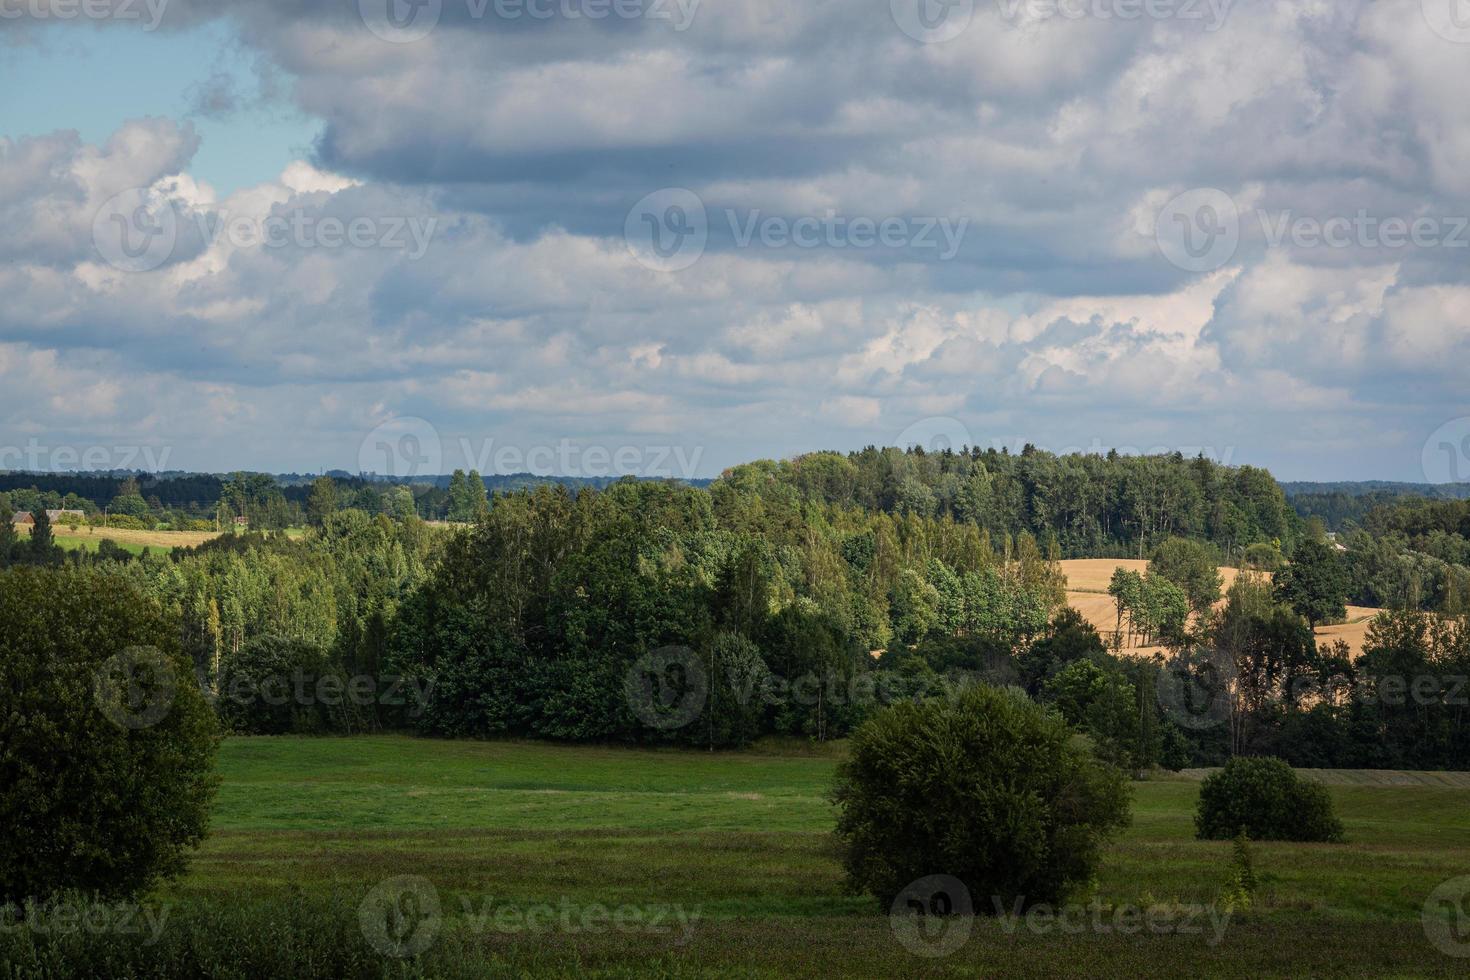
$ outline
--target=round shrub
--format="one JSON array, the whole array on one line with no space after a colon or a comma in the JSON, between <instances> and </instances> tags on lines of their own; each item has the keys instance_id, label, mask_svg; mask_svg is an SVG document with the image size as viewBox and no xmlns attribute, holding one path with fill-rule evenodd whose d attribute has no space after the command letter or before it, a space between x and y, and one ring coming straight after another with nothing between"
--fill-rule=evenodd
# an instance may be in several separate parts
<instances>
[{"instance_id":1,"label":"round shrub","mask_svg":"<svg viewBox=\"0 0 1470 980\"><path fill-rule=\"evenodd\" d=\"M0 572L0 822L7 840L0 852L0 905L45 899L69 889L106 896L128 896L184 869L186 852L204 838L215 781L211 770L217 745L214 717L180 649L177 629L149 599L122 576L97 570L14 568Z\"/></svg>"},{"instance_id":2,"label":"round shrub","mask_svg":"<svg viewBox=\"0 0 1470 980\"><path fill-rule=\"evenodd\" d=\"M1308 842L1340 842L1343 838L1343 827L1335 815L1330 797L1322 784L1303 779L1283 760L1267 757L1237 757L1230 760L1223 769L1207 777L1202 784L1196 815L1197 836L1201 839L1223 840L1233 838L1243 831L1250 839Z\"/></svg>"},{"instance_id":3,"label":"round shrub","mask_svg":"<svg viewBox=\"0 0 1470 980\"><path fill-rule=\"evenodd\" d=\"M837 829L850 885L876 895L886 908L910 883L930 875L949 875L965 883L975 908L984 913L1062 901L1074 887L1090 879L1108 836L1129 821L1129 791L1122 773L1101 761L1058 715L1030 701L1019 691L975 684L951 698L901 703L875 714L852 735L849 757L839 766L835 800L840 809Z\"/></svg>"}]
</instances>

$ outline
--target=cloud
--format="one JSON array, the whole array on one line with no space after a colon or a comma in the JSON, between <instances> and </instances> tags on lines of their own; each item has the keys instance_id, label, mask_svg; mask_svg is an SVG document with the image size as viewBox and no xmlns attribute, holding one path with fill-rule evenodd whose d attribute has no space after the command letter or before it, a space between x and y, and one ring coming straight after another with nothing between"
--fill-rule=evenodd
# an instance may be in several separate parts
<instances>
[{"instance_id":1,"label":"cloud","mask_svg":"<svg viewBox=\"0 0 1470 980\"><path fill-rule=\"evenodd\" d=\"M358 441L389 413L429 418L449 447L493 435L502 442L657 440L704 448L707 472L749 457L888 441L927 416L959 417L983 443L1020 438L1046 445L1220 446L1299 476L1413 476L1423 432L1470 409L1455 370L1465 360L1470 280L1452 229L1470 210L1470 110L1448 93L1470 82L1465 50L1430 31L1417 2L1237 2L1222 26L1178 19L1005 18L1005 5L978 4L972 25L946 44L918 44L871 0L799 4L743 0L699 4L685 31L659 20L478 17L448 0L436 29L414 43L390 44L364 26L353 4L173 0L163 31L220 19L255 58L275 93L322 122L313 157L223 199L189 169L200 139L190 126L159 118L130 122L97 146L68 131L0 143L0 342L35 378L23 388L31 406L48 405L69 385L90 384L98 393L66 401L67 424L109 430L124 417L209 466L241 465L354 466ZM696 193L707 233L703 255L678 274L648 268L623 239L634 202L670 186ZM1160 208L1193 187L1227 194L1239 240L1209 269L1172 266L1156 238ZM144 188L142 222L172 212L178 223L169 254L144 271L125 271L98 250L96 219L116 193ZM1297 232L1355 217L1435 221L1437 241L1393 246L1376 233L1331 246ZM862 246L853 221L965 229L950 261L931 248ZM208 76L189 95L191 110L222 125L243 125L230 76ZM740 236L766 219L845 228L812 247ZM54 429L63 414L14 408L10 425ZM1356 456L1341 449L1372 424L1396 434ZM358 245L328 242L357 223L369 232ZM251 239L262 228L284 229L279 242Z\"/></svg>"}]
</instances>

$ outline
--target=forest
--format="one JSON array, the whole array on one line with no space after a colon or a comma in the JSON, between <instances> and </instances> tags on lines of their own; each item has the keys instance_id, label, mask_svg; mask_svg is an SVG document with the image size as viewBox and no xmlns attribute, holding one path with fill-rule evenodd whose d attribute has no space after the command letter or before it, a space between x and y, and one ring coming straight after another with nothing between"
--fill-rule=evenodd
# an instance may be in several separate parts
<instances>
[{"instance_id":1,"label":"forest","mask_svg":"<svg viewBox=\"0 0 1470 980\"><path fill-rule=\"evenodd\" d=\"M123 580L176 621L181 643L227 726L243 733L411 730L434 735L740 746L766 733L838 739L885 702L950 693L977 679L1017 687L1062 712L1127 769L1215 764L1233 754L1271 752L1301 765L1462 768L1470 757L1470 720L1452 678L1470 673L1464 613L1470 503L1405 499L1380 507L1332 544L1318 521L1299 519L1268 472L1179 457L1056 457L1043 453L934 453L874 449L736 466L707 487L627 479L597 490L550 483L489 496L478 478L456 473L442 493L465 522L439 525L419 518L425 487L354 485L319 477L294 501L266 476L225 482L220 499L302 517L304 536L254 529L167 552L63 551L42 511L28 539L12 529L6 509L25 491L0 495L0 564L81 565ZM1148 573L1115 576L1119 633L1103 635L1066 607L1063 556L1100 554L1151 558ZM649 724L629 694L630 677L652 684L698 685L704 706L696 724ZM1362 658L1313 642L1312 626L1342 616L1343 602L1368 600L1393 612L1374 625ZM279 677L365 679L396 697L270 702L262 685ZM1375 694L1382 676L1441 679L1421 700L1398 704ZM1177 689L1229 705L1217 718L1169 700ZM1165 651L1143 659L1120 652L1123 626ZM1250 568L1219 601L1218 564Z\"/></svg>"}]
</instances>

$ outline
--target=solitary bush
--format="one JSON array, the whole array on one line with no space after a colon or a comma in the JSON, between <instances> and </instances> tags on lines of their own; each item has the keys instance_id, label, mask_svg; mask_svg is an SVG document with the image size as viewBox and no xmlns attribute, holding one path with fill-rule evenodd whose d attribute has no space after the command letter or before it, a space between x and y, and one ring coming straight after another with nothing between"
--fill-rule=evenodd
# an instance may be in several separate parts
<instances>
[{"instance_id":1,"label":"solitary bush","mask_svg":"<svg viewBox=\"0 0 1470 980\"><path fill-rule=\"evenodd\" d=\"M928 875L945 874L964 882L978 911L1062 901L1073 886L1090 879L1109 833L1129 822L1129 791L1121 773L1099 760L1059 717L1017 692L977 684L952 699L901 703L872 716L851 738L850 757L839 766L835 799L840 809L837 832L845 850L844 863L852 886L875 894L886 908L908 884Z\"/></svg>"},{"instance_id":2,"label":"solitary bush","mask_svg":"<svg viewBox=\"0 0 1470 980\"><path fill-rule=\"evenodd\" d=\"M1230 760L1222 770L1207 777L1202 784L1196 816L1197 836L1201 839L1226 840L1244 832L1250 839L1310 842L1340 842L1343 838L1343 827L1335 815L1330 797L1324 787L1315 782L1303 779L1283 760L1266 757L1237 757Z\"/></svg>"},{"instance_id":3,"label":"solitary bush","mask_svg":"<svg viewBox=\"0 0 1470 980\"><path fill-rule=\"evenodd\" d=\"M0 573L0 822L6 841L0 849L0 904L49 897L68 888L106 896L127 896L184 869L186 852L204 837L214 788L215 720L179 648L178 629L134 586L116 574L95 570L14 568Z\"/></svg>"}]
</instances>

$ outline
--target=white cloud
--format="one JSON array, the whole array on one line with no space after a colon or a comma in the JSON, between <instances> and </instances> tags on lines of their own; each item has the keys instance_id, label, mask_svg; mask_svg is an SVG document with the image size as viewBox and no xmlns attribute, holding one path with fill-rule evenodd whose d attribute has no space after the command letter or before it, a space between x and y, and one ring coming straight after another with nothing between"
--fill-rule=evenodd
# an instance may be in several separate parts
<instances>
[{"instance_id":1,"label":"white cloud","mask_svg":"<svg viewBox=\"0 0 1470 980\"><path fill-rule=\"evenodd\" d=\"M1182 22L1065 20L1009 25L986 3L968 32L946 45L916 45L870 0L801 5L756 0L703 5L688 32L655 25L444 23L424 42L389 46L336 6L266 2L248 7L179 1L170 18L228 17L300 108L324 121L316 157L223 199L189 167L199 142L191 128L158 118L131 122L97 146L68 131L0 142L0 366L6 424L20 432L133 426L180 449L177 465L352 466L364 431L394 412L432 418L447 443L492 431L525 442L567 435L636 439L651 433L708 447L708 471L752 456L880 441L924 416L955 416L978 431L1021 433L1042 444L1234 445L1295 475L1403 475L1417 465L1416 429L1466 408L1458 374L1470 332L1470 276L1454 248L1304 248L1267 242L1255 215L1470 215L1470 104L1450 96L1470 81L1466 52L1429 32L1414 0L1238 2L1218 32ZM959 255L945 263L917 250L738 247L726 213L968 221ZM1242 212L1241 244L1223 268L1197 275L1168 265L1152 236L1159 207L1194 186L1224 189ZM695 189L707 207L709 247L692 267L675 275L644 268L621 239L629 205L665 185ZM94 217L108 197L133 186L168 195L181 217L178 245L160 268L135 274L107 264L93 240ZM421 258L389 247L262 246L217 230L279 218L433 222ZM1407 437L1345 463L1339 446L1369 416ZM1391 405L1411 378L1416 417Z\"/></svg>"}]
</instances>

